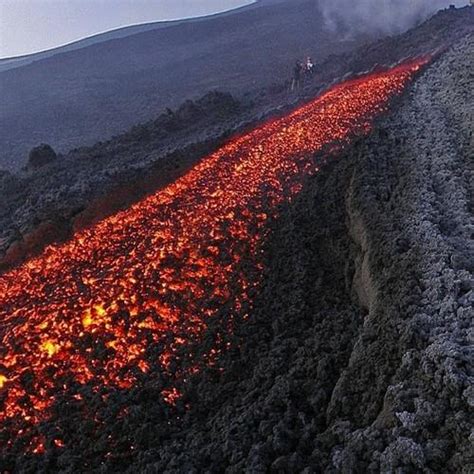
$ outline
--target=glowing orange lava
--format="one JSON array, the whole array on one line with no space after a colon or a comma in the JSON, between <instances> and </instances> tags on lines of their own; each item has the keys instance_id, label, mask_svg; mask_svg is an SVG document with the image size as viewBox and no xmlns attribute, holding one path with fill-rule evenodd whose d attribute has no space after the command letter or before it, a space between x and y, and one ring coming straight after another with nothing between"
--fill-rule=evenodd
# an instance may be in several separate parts
<instances>
[{"instance_id":1,"label":"glowing orange lava","mask_svg":"<svg viewBox=\"0 0 474 474\"><path fill-rule=\"evenodd\" d=\"M374 118L386 109L391 98L400 92L426 60L419 60L341 84L285 117L267 123L247 134L235 139L204 159L182 178L133 206L78 234L67 244L48 247L41 256L0 277L0 420L7 445L0 450L8 450L13 440L30 427L48 418L59 394L68 393L80 401L83 386L93 389L128 390L157 368L173 374L179 349L200 341L209 321L224 314L241 311L249 305L252 291L258 284L262 269L261 256L268 220L277 216L278 204L287 201L300 190L303 180L319 170L312 154L328 144L345 144L353 135L368 133ZM196 371L199 363L212 364L218 352L214 349L197 362L189 353L190 365ZM180 395L174 386L162 390L164 400L174 404ZM53 443L59 448L64 445L58 437Z\"/></svg>"}]
</instances>

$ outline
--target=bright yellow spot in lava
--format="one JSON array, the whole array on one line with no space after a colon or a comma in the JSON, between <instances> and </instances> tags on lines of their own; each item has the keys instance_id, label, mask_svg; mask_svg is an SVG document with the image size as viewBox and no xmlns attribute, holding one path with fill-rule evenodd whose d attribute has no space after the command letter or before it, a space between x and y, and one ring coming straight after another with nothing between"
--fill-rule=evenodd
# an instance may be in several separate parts
<instances>
[{"instance_id":1,"label":"bright yellow spot in lava","mask_svg":"<svg viewBox=\"0 0 474 474\"><path fill-rule=\"evenodd\" d=\"M82 321L84 328L88 328L93 322L93 318L90 310L86 310L86 311L83 316Z\"/></svg>"},{"instance_id":2,"label":"bright yellow spot in lava","mask_svg":"<svg viewBox=\"0 0 474 474\"><path fill-rule=\"evenodd\" d=\"M107 312L101 303L97 305L94 305L91 309L87 309L84 313L82 319L82 324L85 329L94 324L99 324L105 321L105 317L107 316Z\"/></svg>"},{"instance_id":3,"label":"bright yellow spot in lava","mask_svg":"<svg viewBox=\"0 0 474 474\"><path fill-rule=\"evenodd\" d=\"M98 316L98 317L102 318L103 317L107 314L106 310L104 309L102 305L95 305L94 308L95 311Z\"/></svg>"},{"instance_id":4,"label":"bright yellow spot in lava","mask_svg":"<svg viewBox=\"0 0 474 474\"><path fill-rule=\"evenodd\" d=\"M53 356L60 350L60 346L56 344L51 341L47 340L48 341L43 342L41 346L42 351L47 353L49 357Z\"/></svg>"},{"instance_id":5,"label":"bright yellow spot in lava","mask_svg":"<svg viewBox=\"0 0 474 474\"><path fill-rule=\"evenodd\" d=\"M43 453L46 445L36 430L38 423L50 419L54 402L63 396L86 403L87 393L109 394L136 386L147 376L151 382L160 370L172 381L162 391L163 399L173 405L181 396L178 385L205 365L216 365L221 344L198 356L191 348L202 341L210 320L218 321L222 333L232 330L232 317L238 313L248 314L254 293L262 278L262 252L270 220L277 218L281 205L289 202L321 165L314 155L326 148L338 150L354 137L369 132L374 119L386 110L390 99L401 92L425 60L423 59L342 83L287 115L264 124L249 133L235 138L208 156L178 180L126 210L104 220L92 228L82 231L65 244L48 247L42 255L11 271L0 276L0 368L8 371L8 379L0 375L0 440L0 458L20 438L28 440L30 452ZM92 407L88 407L90 417L98 422Z\"/></svg>"}]
</instances>

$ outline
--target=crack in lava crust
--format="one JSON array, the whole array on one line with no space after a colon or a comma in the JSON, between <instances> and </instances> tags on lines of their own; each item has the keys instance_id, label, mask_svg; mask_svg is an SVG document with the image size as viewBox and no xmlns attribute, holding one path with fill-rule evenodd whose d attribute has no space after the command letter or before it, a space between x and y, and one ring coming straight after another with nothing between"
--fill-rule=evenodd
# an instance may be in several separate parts
<instances>
[{"instance_id":1,"label":"crack in lava crust","mask_svg":"<svg viewBox=\"0 0 474 474\"><path fill-rule=\"evenodd\" d=\"M419 59L384 72L379 72L341 84L285 117L274 120L230 142L204 159L182 178L133 206L78 234L67 244L48 247L43 255L0 277L0 406L1 436L8 441L1 451L7 452L18 438L30 433L26 449L40 453L43 448L41 439L30 435L36 425L50 418L56 400L62 393L80 401L86 388L95 392L129 390L145 375L151 376L159 371L181 380L199 369L200 364L213 364L218 354L217 347L198 357L183 349L200 341L210 321L226 316L226 331L231 329L231 315L248 311L252 290L258 285L262 268L261 252L269 219L277 216L279 204L287 201L300 190L304 179L319 170L312 154L330 144L342 146L354 135L368 133L374 118L387 109L390 98L400 93L416 72L428 60ZM174 403L181 394L172 383L160 391L167 403ZM62 440L55 440L56 446L62 446Z\"/></svg>"}]
</instances>

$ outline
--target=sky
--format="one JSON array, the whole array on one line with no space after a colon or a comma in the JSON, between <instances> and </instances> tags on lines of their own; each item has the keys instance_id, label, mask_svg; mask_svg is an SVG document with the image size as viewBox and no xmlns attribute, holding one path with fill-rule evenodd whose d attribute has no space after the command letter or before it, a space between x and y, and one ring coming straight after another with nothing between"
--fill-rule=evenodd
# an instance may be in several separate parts
<instances>
[{"instance_id":1,"label":"sky","mask_svg":"<svg viewBox=\"0 0 474 474\"><path fill-rule=\"evenodd\" d=\"M0 58L10 57L42 51L102 32L129 25L204 15L226 10L254 2L251 0L0 0Z\"/></svg>"}]
</instances>

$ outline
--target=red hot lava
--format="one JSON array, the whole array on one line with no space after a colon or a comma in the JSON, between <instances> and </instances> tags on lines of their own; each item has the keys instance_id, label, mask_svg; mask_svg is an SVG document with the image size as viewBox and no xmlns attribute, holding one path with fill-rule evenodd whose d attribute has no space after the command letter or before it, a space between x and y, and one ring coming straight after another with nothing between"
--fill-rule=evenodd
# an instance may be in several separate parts
<instances>
[{"instance_id":1,"label":"red hot lava","mask_svg":"<svg viewBox=\"0 0 474 474\"><path fill-rule=\"evenodd\" d=\"M278 204L287 201L300 190L303 180L318 170L312 154L331 143L345 144L355 134L368 133L374 118L386 109L391 98L400 92L426 60L419 60L337 85L323 95L286 116L263 125L251 132L235 139L204 159L182 178L133 206L78 234L67 244L48 247L41 256L0 277L0 422L8 432L6 449L30 427L49 418L58 394L67 393L80 400L84 386L97 391L103 386L113 390L127 390L158 367L176 377L176 353L191 342L199 342L210 320L223 314L241 311L250 303L251 290L259 283L262 247L267 221L277 215ZM196 370L200 363L212 364L216 354L215 348L194 362L190 353L190 370ZM172 404L181 394L171 385L161 393ZM30 445L31 450L41 451L41 445Z\"/></svg>"}]
</instances>

